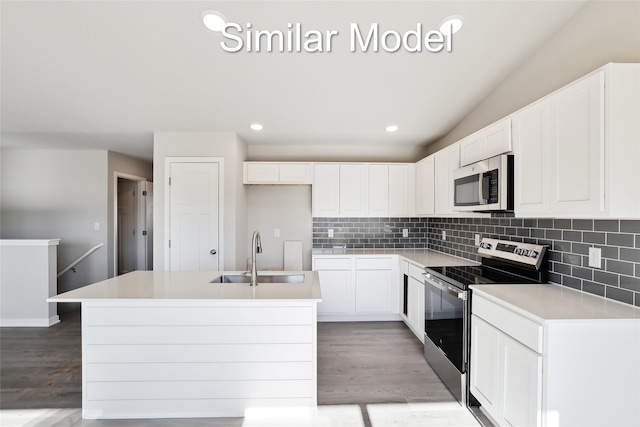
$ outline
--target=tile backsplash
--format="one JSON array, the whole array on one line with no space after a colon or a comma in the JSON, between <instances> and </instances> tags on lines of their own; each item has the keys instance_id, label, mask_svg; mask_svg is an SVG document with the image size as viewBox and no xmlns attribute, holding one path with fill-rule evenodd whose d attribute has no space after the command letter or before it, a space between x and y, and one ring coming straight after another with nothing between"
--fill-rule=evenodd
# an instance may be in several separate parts
<instances>
[{"instance_id":1,"label":"tile backsplash","mask_svg":"<svg viewBox=\"0 0 640 427\"><path fill-rule=\"evenodd\" d=\"M640 307L640 220L559 219L543 218L519 218L497 216L478 218L313 218L313 247L326 248L340 243L349 248L427 248L478 261L477 248L474 243L475 235L513 241L549 245L549 281ZM589 247L601 248L602 261L601 268L588 267L588 255ZM409 237L402 238L402 228L408 229ZM328 238L328 229L334 229L334 238ZM446 240L441 239L443 230L446 234Z\"/></svg>"}]
</instances>

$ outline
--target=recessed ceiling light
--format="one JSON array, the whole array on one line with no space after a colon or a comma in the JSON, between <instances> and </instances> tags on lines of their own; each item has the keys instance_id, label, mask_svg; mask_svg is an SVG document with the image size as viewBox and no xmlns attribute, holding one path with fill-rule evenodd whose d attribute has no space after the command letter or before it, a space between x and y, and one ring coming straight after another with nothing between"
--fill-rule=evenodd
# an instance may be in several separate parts
<instances>
[{"instance_id":1,"label":"recessed ceiling light","mask_svg":"<svg viewBox=\"0 0 640 427\"><path fill-rule=\"evenodd\" d=\"M251 123L250 128L255 131L261 131L263 129L263 125L261 123L255 122L256 123Z\"/></svg>"},{"instance_id":2,"label":"recessed ceiling light","mask_svg":"<svg viewBox=\"0 0 640 427\"><path fill-rule=\"evenodd\" d=\"M463 17L460 15L451 15L442 20L439 26L439 30L442 34L446 35L450 35L456 33L461 29L463 22Z\"/></svg>"},{"instance_id":3,"label":"recessed ceiling light","mask_svg":"<svg viewBox=\"0 0 640 427\"><path fill-rule=\"evenodd\" d=\"M204 24L208 29L212 31L219 32L223 29L226 23L226 17L218 11L211 10L207 10L202 13L202 19Z\"/></svg>"},{"instance_id":4,"label":"recessed ceiling light","mask_svg":"<svg viewBox=\"0 0 640 427\"><path fill-rule=\"evenodd\" d=\"M389 125L385 128L387 132L395 132L400 128L396 125L394 124L390 124L392 125Z\"/></svg>"}]
</instances>

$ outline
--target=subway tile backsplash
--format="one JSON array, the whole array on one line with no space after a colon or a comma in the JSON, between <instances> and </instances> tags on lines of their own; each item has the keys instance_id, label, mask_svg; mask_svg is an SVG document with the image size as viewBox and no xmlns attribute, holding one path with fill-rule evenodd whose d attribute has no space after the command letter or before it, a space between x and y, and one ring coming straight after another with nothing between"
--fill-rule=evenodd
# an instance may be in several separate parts
<instances>
[{"instance_id":1,"label":"subway tile backsplash","mask_svg":"<svg viewBox=\"0 0 640 427\"><path fill-rule=\"evenodd\" d=\"M517 218L501 215L492 217L472 218L313 218L313 246L317 248L329 248L335 245L344 245L348 248L427 248L478 261L477 248L474 243L475 235L513 241L549 245L549 281L629 304L640 306L640 220L557 219L547 218ZM588 267L588 252L590 247L601 248L602 268ZM403 228L408 229L409 237L402 237ZM333 229L334 237L328 238L328 229ZM446 240L441 239L444 230L446 234Z\"/></svg>"}]
</instances>

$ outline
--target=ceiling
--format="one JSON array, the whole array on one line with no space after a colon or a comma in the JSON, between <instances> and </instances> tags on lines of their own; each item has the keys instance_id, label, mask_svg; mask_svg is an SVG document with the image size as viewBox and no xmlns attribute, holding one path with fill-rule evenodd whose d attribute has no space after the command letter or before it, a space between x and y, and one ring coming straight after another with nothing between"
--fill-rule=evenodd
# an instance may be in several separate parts
<instances>
[{"instance_id":1,"label":"ceiling","mask_svg":"<svg viewBox=\"0 0 640 427\"><path fill-rule=\"evenodd\" d=\"M330 145L352 144L414 146L426 145L447 133L495 87L582 7L584 1L219 1L1 1L1 123L3 147L101 148L151 160L153 131L236 132L247 144ZM216 9L245 30L248 22L254 30L287 30L287 23L300 23L303 30L336 31L330 52L224 52L219 42L236 43L205 28L200 20L203 10ZM420 52L350 51L350 23L356 23L365 35L376 22L381 32L392 30L402 34L422 23L423 33L435 29L441 20L451 14L463 15L464 27L453 36L452 52ZM250 131L249 124L256 121L265 124L262 132ZM396 133L385 133L385 126L392 123L400 127Z\"/></svg>"}]
</instances>

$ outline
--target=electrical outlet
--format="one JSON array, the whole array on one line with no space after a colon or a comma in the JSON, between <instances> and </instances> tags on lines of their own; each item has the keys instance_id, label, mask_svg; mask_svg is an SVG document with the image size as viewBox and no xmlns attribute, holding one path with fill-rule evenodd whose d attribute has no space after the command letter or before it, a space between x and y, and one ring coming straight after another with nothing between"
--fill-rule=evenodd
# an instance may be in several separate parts
<instances>
[{"instance_id":1,"label":"electrical outlet","mask_svg":"<svg viewBox=\"0 0 640 427\"><path fill-rule=\"evenodd\" d=\"M329 238L333 238L334 236L334 230L332 229L328 229L328 236Z\"/></svg>"},{"instance_id":2,"label":"electrical outlet","mask_svg":"<svg viewBox=\"0 0 640 427\"><path fill-rule=\"evenodd\" d=\"M480 245L480 234L475 234L475 245L478 246Z\"/></svg>"},{"instance_id":3,"label":"electrical outlet","mask_svg":"<svg viewBox=\"0 0 640 427\"><path fill-rule=\"evenodd\" d=\"M602 261L601 256L601 248L594 247L590 247L589 250L589 258L588 265L591 267L597 268L601 268Z\"/></svg>"},{"instance_id":4,"label":"electrical outlet","mask_svg":"<svg viewBox=\"0 0 640 427\"><path fill-rule=\"evenodd\" d=\"M274 229L274 236L275 238L279 238L280 236L280 229L276 229L278 228Z\"/></svg>"},{"instance_id":5,"label":"electrical outlet","mask_svg":"<svg viewBox=\"0 0 640 427\"><path fill-rule=\"evenodd\" d=\"M402 232L403 237L406 238L408 237L408 229L403 229Z\"/></svg>"},{"instance_id":6,"label":"electrical outlet","mask_svg":"<svg viewBox=\"0 0 640 427\"><path fill-rule=\"evenodd\" d=\"M442 240L445 241L446 241L446 230L442 230Z\"/></svg>"}]
</instances>

